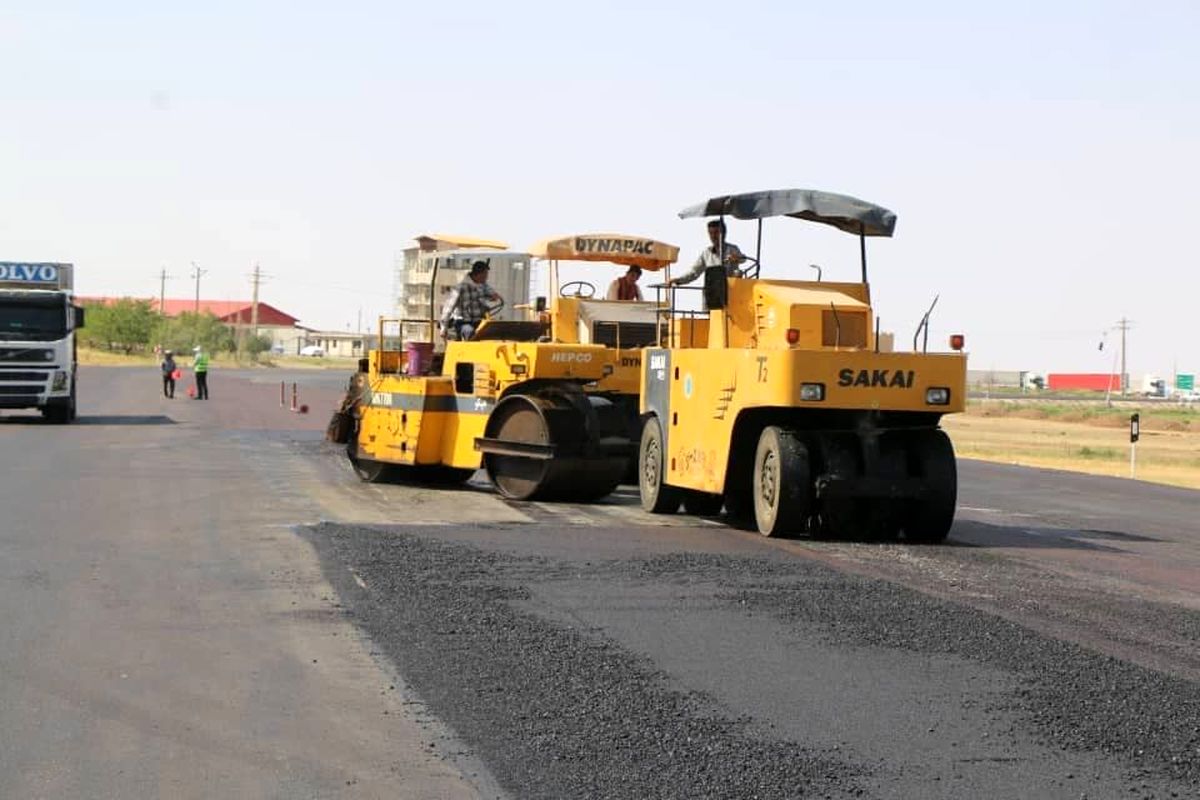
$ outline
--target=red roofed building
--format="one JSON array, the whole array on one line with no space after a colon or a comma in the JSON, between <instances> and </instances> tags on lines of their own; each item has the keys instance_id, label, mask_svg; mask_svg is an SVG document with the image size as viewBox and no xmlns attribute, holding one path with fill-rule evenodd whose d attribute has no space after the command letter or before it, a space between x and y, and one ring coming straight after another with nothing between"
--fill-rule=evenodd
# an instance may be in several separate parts
<instances>
[{"instance_id":1,"label":"red roofed building","mask_svg":"<svg viewBox=\"0 0 1200 800\"><path fill-rule=\"evenodd\" d=\"M252 301L246 300L202 300L198 302L199 313L211 313L227 325L248 324L253 320ZM277 327L290 328L296 326L298 319L261 300L258 304L258 326L263 327ZM176 317L183 313L194 313L198 307L195 299L164 299L162 303L161 313L169 317ZM82 297L78 299L82 305L108 305L125 298L103 297ZM159 300L155 298L133 298L150 302L154 310L159 311Z\"/></svg>"},{"instance_id":2,"label":"red roofed building","mask_svg":"<svg viewBox=\"0 0 1200 800\"><path fill-rule=\"evenodd\" d=\"M247 300L224 301L220 300L200 300L199 305L200 313L211 313L221 321L228 324L250 324L252 317L252 302ZM293 327L299 320L267 303L259 301L258 306L258 326L263 327ZM185 313L193 313L196 308L196 301L192 299L165 299L163 303L162 313L170 318Z\"/></svg>"},{"instance_id":3,"label":"red roofed building","mask_svg":"<svg viewBox=\"0 0 1200 800\"><path fill-rule=\"evenodd\" d=\"M306 343L310 331L298 325L298 319L261 300L258 304L258 332L270 338L275 346L281 347L283 352L296 353ZM252 319L252 302L248 300L208 300L200 299L198 307L201 314L211 313L221 322L231 326L241 325L250 326ZM197 308L196 299L163 299L161 312L168 317L176 317L184 313L193 313ZM79 297L81 305L109 305L123 298L107 297ZM156 312L160 309L160 302L157 297L134 298L147 301Z\"/></svg>"}]
</instances>

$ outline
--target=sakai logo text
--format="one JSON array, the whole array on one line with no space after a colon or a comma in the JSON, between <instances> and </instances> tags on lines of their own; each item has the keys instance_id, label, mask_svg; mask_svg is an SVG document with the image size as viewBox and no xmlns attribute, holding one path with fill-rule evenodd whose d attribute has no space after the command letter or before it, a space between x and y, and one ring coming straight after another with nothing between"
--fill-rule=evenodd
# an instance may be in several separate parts
<instances>
[{"instance_id":1,"label":"sakai logo text","mask_svg":"<svg viewBox=\"0 0 1200 800\"><path fill-rule=\"evenodd\" d=\"M575 237L575 248L577 252L586 253L629 253L647 255L651 253L652 241L640 239L597 238L584 237Z\"/></svg>"},{"instance_id":2,"label":"sakai logo text","mask_svg":"<svg viewBox=\"0 0 1200 800\"><path fill-rule=\"evenodd\" d=\"M872 370L864 369L857 370L846 368L839 371L838 385L844 387L872 387L895 388L912 388L916 372L912 371L877 369Z\"/></svg>"},{"instance_id":3,"label":"sakai logo text","mask_svg":"<svg viewBox=\"0 0 1200 800\"><path fill-rule=\"evenodd\" d=\"M551 362L584 363L588 363L593 359L593 354L584 352L557 352L551 354Z\"/></svg>"}]
</instances>

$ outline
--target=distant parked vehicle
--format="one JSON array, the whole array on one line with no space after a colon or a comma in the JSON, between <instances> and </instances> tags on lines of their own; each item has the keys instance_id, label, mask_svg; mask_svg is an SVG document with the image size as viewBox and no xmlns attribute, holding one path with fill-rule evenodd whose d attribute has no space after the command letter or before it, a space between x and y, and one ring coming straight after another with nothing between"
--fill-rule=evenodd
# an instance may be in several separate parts
<instances>
[{"instance_id":1,"label":"distant parked vehicle","mask_svg":"<svg viewBox=\"0 0 1200 800\"><path fill-rule=\"evenodd\" d=\"M309 345L302 348L299 352L300 356L311 357L325 357L325 352L322 347L315 345Z\"/></svg>"}]
</instances>

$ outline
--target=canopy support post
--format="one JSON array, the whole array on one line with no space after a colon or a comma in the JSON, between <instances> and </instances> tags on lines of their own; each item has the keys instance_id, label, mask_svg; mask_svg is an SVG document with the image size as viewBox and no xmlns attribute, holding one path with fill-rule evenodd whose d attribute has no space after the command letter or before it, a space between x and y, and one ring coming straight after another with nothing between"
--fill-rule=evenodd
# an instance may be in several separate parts
<instances>
[{"instance_id":1,"label":"canopy support post","mask_svg":"<svg viewBox=\"0 0 1200 800\"><path fill-rule=\"evenodd\" d=\"M760 217L757 222L757 239L756 244L755 269L756 275L756 279L761 269L761 245L762 237L763 219Z\"/></svg>"},{"instance_id":2,"label":"canopy support post","mask_svg":"<svg viewBox=\"0 0 1200 800\"><path fill-rule=\"evenodd\" d=\"M865 237L864 226L862 222L859 223L860 233L860 251L861 261L862 281L865 285L868 281L867 274L867 263Z\"/></svg>"}]
</instances>

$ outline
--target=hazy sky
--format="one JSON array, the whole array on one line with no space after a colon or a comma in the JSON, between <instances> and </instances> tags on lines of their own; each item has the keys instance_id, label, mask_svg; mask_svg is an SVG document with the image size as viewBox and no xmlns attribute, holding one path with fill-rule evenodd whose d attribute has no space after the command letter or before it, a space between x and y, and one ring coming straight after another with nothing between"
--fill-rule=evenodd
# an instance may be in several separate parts
<instances>
[{"instance_id":1,"label":"hazy sky","mask_svg":"<svg viewBox=\"0 0 1200 800\"><path fill-rule=\"evenodd\" d=\"M551 234L607 229L652 236L680 245L689 262L705 242L703 222L678 220L677 211L714 194L799 186L847 193L897 212L895 239L871 241L872 286L883 327L907 342L925 306L940 292L931 337L941 347L950 332L966 333L973 368L1098 371L1111 367L1111 348L1096 350L1103 330L1130 317L1130 372L1200 371L1195 225L1200 211L1200 3L1185 2L817 3L340 2L60 3L0 2L0 259L73 261L80 293L157 296L159 269L167 267L169 296L191 297L190 262L205 268L201 294L214 298L248 298L253 263L272 276L261 297L313 326L343 329L388 310L393 257L419 232L438 231L504 239L519 249ZM781 218L765 225L764 270L774 277L809 277L818 262L829 279L857 276L857 241L832 229ZM752 248L753 226L733 222L729 240Z\"/></svg>"}]
</instances>

